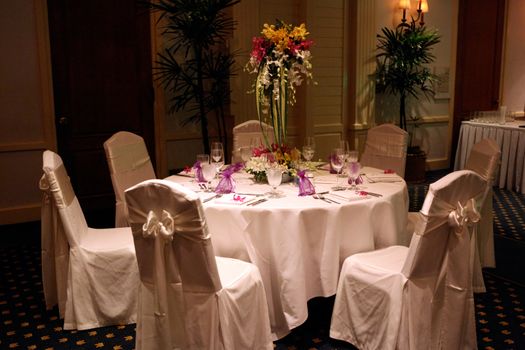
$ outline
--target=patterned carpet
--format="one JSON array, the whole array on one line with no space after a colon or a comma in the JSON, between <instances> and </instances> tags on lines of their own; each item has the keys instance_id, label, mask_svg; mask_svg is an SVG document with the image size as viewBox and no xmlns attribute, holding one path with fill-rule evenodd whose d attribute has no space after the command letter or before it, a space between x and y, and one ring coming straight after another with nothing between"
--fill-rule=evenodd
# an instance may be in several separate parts
<instances>
[{"instance_id":1,"label":"patterned carpet","mask_svg":"<svg viewBox=\"0 0 525 350\"><path fill-rule=\"evenodd\" d=\"M84 331L64 331L56 309L45 310L41 280L39 233L39 222L0 227L0 349L134 349L135 325L107 327ZM510 191L495 189L494 199L496 252L498 268L484 271L487 293L475 295L478 345L480 349L525 349L525 284L522 279L524 265L522 256L525 252L524 228L525 210L525 196ZM332 307L334 298L315 298L309 302L309 319L286 337L276 342L274 348L280 350L338 350L356 349L349 344L333 340L328 335ZM421 205L429 183L442 176L444 172L433 172L428 174L427 184L409 185L412 211L418 210Z\"/></svg>"}]
</instances>

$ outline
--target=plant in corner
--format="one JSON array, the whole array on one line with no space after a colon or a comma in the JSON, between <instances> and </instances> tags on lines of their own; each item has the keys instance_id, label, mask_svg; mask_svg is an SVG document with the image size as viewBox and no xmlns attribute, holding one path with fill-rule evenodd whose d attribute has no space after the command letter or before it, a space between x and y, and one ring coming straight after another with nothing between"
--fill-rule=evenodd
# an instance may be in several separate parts
<instances>
[{"instance_id":1,"label":"plant in corner","mask_svg":"<svg viewBox=\"0 0 525 350\"><path fill-rule=\"evenodd\" d=\"M227 153L227 135L225 117L225 107L229 102L229 79L232 74L232 68L234 61L232 54L228 52L225 44L228 36L234 29L236 22L227 14L226 10L241 0L146 0L147 5L152 9L161 13L159 21L163 26L163 36L167 38L165 51L158 54L157 65L155 75L170 94L169 103L170 112L181 111L191 112L184 121L184 125L192 122L200 124L204 152L210 154L209 131L209 115L215 115L217 131Z\"/></svg>"},{"instance_id":2,"label":"plant in corner","mask_svg":"<svg viewBox=\"0 0 525 350\"><path fill-rule=\"evenodd\" d=\"M381 34L377 34L378 42L377 48L379 52L377 56L376 87L377 92L383 92L399 97L399 126L410 133L409 149L407 153L422 153L418 146L412 145L413 134L407 128L406 102L409 96L418 99L422 92L428 99L433 92L432 85L437 78L430 70L427 65L433 62L435 57L432 53L433 46L440 42L440 35L435 31L413 21L409 24L404 22L393 29L385 27L381 29ZM416 119L411 117L412 121Z\"/></svg>"}]
</instances>

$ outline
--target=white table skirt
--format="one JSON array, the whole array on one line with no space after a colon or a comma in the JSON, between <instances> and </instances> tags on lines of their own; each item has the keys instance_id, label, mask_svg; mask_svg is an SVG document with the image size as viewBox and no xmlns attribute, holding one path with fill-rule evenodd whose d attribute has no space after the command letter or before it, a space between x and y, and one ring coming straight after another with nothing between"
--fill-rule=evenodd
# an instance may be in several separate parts
<instances>
[{"instance_id":1,"label":"white table skirt","mask_svg":"<svg viewBox=\"0 0 525 350\"><path fill-rule=\"evenodd\" d=\"M381 198L372 197L349 202L338 200L342 204L330 204L310 196L298 197L298 187L293 184L283 184L278 188L286 195L282 198L272 199L256 206L216 204L213 200L204 204L205 216L210 230L216 255L242 259L256 264L261 273L267 296L273 336L279 340L307 319L307 301L314 297L335 295L340 269L345 258L352 254L397 244L408 244L405 232L408 207L408 197L406 183L402 182L364 184L367 191L384 194ZM264 193L270 189L268 185L254 184L247 174L235 174L237 181L237 192ZM318 192L329 189L335 181L335 175L316 176L314 181ZM172 175L168 180L176 181L197 190L197 186L191 179ZM364 172L379 171L365 167Z\"/></svg>"},{"instance_id":2,"label":"white table skirt","mask_svg":"<svg viewBox=\"0 0 525 350\"><path fill-rule=\"evenodd\" d=\"M490 124L468 121L462 123L456 154L455 165L455 170L463 169L465 165L473 145L481 140L485 138L490 138L496 141L501 150L501 163L499 173L495 179L494 184L507 189L525 193L525 177L524 173L525 161L525 128L519 128L518 125L525 124L525 121L507 123L502 125L496 124Z\"/></svg>"}]
</instances>

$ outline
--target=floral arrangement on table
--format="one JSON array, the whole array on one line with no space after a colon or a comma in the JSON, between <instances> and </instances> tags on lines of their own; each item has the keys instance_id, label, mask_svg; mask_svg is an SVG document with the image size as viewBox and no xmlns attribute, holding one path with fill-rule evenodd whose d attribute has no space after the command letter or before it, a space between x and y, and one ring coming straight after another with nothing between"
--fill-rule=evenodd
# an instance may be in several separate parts
<instances>
[{"instance_id":1,"label":"floral arrangement on table","mask_svg":"<svg viewBox=\"0 0 525 350\"><path fill-rule=\"evenodd\" d=\"M295 103L296 87L300 85L304 79L312 79L312 69L310 48L313 43L312 39L307 41L308 32L304 23L299 26L293 26L282 21L278 21L275 25L264 24L261 35L252 39L253 46L250 58L246 70L257 75L254 84L254 90L256 98L257 113L259 121L272 125L274 130L274 142L278 145L286 145L288 112L288 106ZM266 147L271 150L272 146L267 136L263 131Z\"/></svg>"},{"instance_id":2,"label":"floral arrangement on table","mask_svg":"<svg viewBox=\"0 0 525 350\"><path fill-rule=\"evenodd\" d=\"M266 174L266 170L270 165L280 167L285 175L286 173L291 179L297 175L297 165L301 157L301 153L297 148L293 148L286 146L279 146L276 144L272 144L270 149L264 146L261 146L253 149L251 158L246 163L244 169L247 172L253 175L256 182L267 182Z\"/></svg>"}]
</instances>

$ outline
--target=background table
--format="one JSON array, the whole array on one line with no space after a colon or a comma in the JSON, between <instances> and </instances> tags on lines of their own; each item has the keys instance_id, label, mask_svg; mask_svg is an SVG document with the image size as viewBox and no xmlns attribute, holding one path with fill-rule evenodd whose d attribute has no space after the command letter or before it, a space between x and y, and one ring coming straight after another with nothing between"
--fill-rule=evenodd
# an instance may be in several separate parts
<instances>
[{"instance_id":1,"label":"background table","mask_svg":"<svg viewBox=\"0 0 525 350\"><path fill-rule=\"evenodd\" d=\"M463 169L465 165L473 145L481 140L485 138L491 138L496 141L501 150L501 163L499 173L495 179L494 184L507 189L525 193L525 129L518 126L525 124L525 121L516 121L507 123L502 125L498 124L491 124L468 121L462 123L459 137L454 168L456 170Z\"/></svg>"},{"instance_id":2,"label":"background table","mask_svg":"<svg viewBox=\"0 0 525 350\"><path fill-rule=\"evenodd\" d=\"M406 183L402 181L393 183L376 183L364 185L368 191L384 194L381 198L372 197L349 202L337 199L342 204L330 204L310 196L298 197L298 187L291 183L281 185L279 189L284 193L284 197L270 200L256 206L217 204L213 200L204 204L205 215L211 234L216 255L242 259L254 263L260 269L268 300L272 330L275 340L283 337L307 319L307 301L314 297L335 295L341 265L345 258L352 254L395 244L408 244L405 232L408 200ZM271 190L268 185L254 184L248 175L236 174L237 192L262 193ZM316 176L314 181L318 192L328 189L335 184L335 175ZM188 178L177 176L167 178L197 190L197 185ZM364 172L379 171L365 168Z\"/></svg>"}]
</instances>

